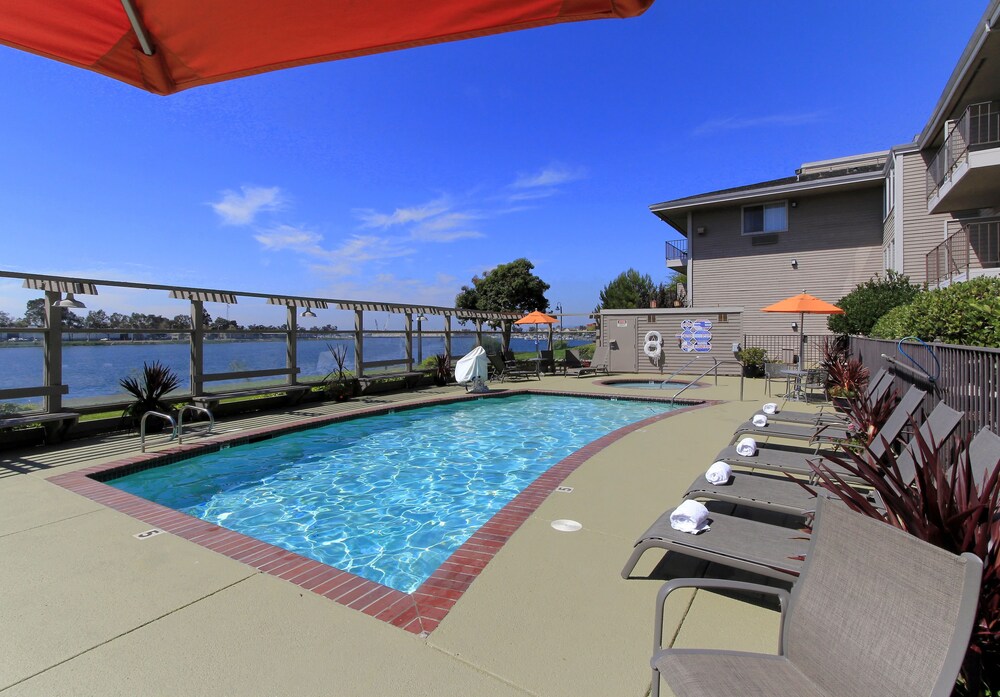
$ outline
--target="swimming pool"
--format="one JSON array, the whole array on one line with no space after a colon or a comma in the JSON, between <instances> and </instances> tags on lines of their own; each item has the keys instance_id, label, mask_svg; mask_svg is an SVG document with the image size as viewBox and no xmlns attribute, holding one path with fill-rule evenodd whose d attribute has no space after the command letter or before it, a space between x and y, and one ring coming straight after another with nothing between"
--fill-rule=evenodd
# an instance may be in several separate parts
<instances>
[{"instance_id":1,"label":"swimming pool","mask_svg":"<svg viewBox=\"0 0 1000 697\"><path fill-rule=\"evenodd\" d=\"M667 390L678 390L691 385L692 388L696 388L697 384L679 381L645 380L626 379L624 380L604 380L602 384L630 389Z\"/></svg>"},{"instance_id":2,"label":"swimming pool","mask_svg":"<svg viewBox=\"0 0 1000 697\"><path fill-rule=\"evenodd\" d=\"M406 593L412 592L482 525L550 467L598 437L673 408L654 401L592 399L544 395L519 395L418 408L342 422L211 453L111 480L109 485Z\"/></svg>"}]
</instances>

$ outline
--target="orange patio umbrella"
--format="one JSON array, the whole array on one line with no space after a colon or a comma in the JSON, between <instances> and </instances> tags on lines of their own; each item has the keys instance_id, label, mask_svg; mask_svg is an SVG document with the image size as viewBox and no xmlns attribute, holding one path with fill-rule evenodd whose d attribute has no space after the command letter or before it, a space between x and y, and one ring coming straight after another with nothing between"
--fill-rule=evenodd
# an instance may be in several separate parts
<instances>
[{"instance_id":1,"label":"orange patio umbrella","mask_svg":"<svg viewBox=\"0 0 1000 697\"><path fill-rule=\"evenodd\" d=\"M557 318L551 316L536 310L515 321L514 324L536 324L536 351L538 353L537 324L548 324L550 327L558 322Z\"/></svg>"},{"instance_id":2,"label":"orange patio umbrella","mask_svg":"<svg viewBox=\"0 0 1000 697\"><path fill-rule=\"evenodd\" d=\"M188 88L279 69L571 21L642 15L654 0L369 0L365 2L350 0L61 0L55 3L32 0L3 0L0 4L0 44L101 73L161 96Z\"/></svg>"},{"instance_id":3,"label":"orange patio umbrella","mask_svg":"<svg viewBox=\"0 0 1000 697\"><path fill-rule=\"evenodd\" d=\"M837 306L815 297L803 291L802 293L782 300L761 309L764 312L800 313L799 330L800 334L799 363L801 369L805 346L804 323L804 314L843 314L844 310Z\"/></svg>"}]
</instances>

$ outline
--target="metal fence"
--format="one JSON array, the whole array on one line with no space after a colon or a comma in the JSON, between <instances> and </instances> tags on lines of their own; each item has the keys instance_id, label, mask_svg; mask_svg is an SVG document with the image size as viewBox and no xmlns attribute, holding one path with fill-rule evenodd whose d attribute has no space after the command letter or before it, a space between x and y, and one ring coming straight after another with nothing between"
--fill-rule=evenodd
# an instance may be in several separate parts
<instances>
[{"instance_id":1,"label":"metal fence","mask_svg":"<svg viewBox=\"0 0 1000 697\"><path fill-rule=\"evenodd\" d=\"M926 192L928 201L934 196L948 179L956 168L967 160L969 151L979 148L995 146L1000 140L1000 102L994 101L974 104L970 105L952 127L939 150L929 164L926 175Z\"/></svg>"},{"instance_id":2,"label":"metal fence","mask_svg":"<svg viewBox=\"0 0 1000 697\"><path fill-rule=\"evenodd\" d=\"M969 280L979 270L1000 267L1000 219L986 219L962 224L957 231L930 251L926 256L926 278L929 287L936 287L942 283Z\"/></svg>"},{"instance_id":3,"label":"metal fence","mask_svg":"<svg viewBox=\"0 0 1000 697\"><path fill-rule=\"evenodd\" d=\"M742 344L743 348L756 347L765 349L767 353L767 360L775 360L790 364L799 364L799 335L785 335L744 335ZM804 360L801 364L807 366L818 364L823 357L825 343L830 336L826 335L807 336Z\"/></svg>"},{"instance_id":4,"label":"metal fence","mask_svg":"<svg viewBox=\"0 0 1000 697\"><path fill-rule=\"evenodd\" d=\"M940 401L955 409L967 413L959 429L963 437L973 435L985 426L1000 434L1000 349L951 345L935 343L926 345L910 342L901 345L897 342L859 337L850 337L851 351L873 372L884 366L895 374L895 387L901 393L914 384L929 393L924 407L929 410Z\"/></svg>"}]
</instances>

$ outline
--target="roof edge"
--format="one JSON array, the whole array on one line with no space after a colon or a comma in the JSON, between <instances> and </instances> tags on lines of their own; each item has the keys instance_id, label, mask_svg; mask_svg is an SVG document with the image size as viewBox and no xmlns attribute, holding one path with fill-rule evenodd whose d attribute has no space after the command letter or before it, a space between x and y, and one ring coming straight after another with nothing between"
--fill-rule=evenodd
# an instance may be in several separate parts
<instances>
[{"instance_id":1,"label":"roof edge","mask_svg":"<svg viewBox=\"0 0 1000 697\"><path fill-rule=\"evenodd\" d=\"M950 111L951 104L969 71L973 68L979 53L988 36L995 28L1000 16L1000 0L991 0L979 21L973 34L962 53L939 98L933 109L927 122L917 139L921 149L925 148L934 140L935 136L943 127L945 115Z\"/></svg>"}]
</instances>

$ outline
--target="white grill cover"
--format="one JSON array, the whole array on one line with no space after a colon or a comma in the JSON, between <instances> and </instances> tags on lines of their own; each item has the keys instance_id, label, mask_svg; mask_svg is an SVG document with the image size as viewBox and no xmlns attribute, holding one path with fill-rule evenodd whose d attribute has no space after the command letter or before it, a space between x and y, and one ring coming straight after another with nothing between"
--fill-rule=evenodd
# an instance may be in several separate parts
<instances>
[{"instance_id":1,"label":"white grill cover","mask_svg":"<svg viewBox=\"0 0 1000 697\"><path fill-rule=\"evenodd\" d=\"M488 373L488 359L485 349L481 346L477 346L459 360L456 365L455 370L455 378L458 383L467 383L479 378L486 381Z\"/></svg>"}]
</instances>

